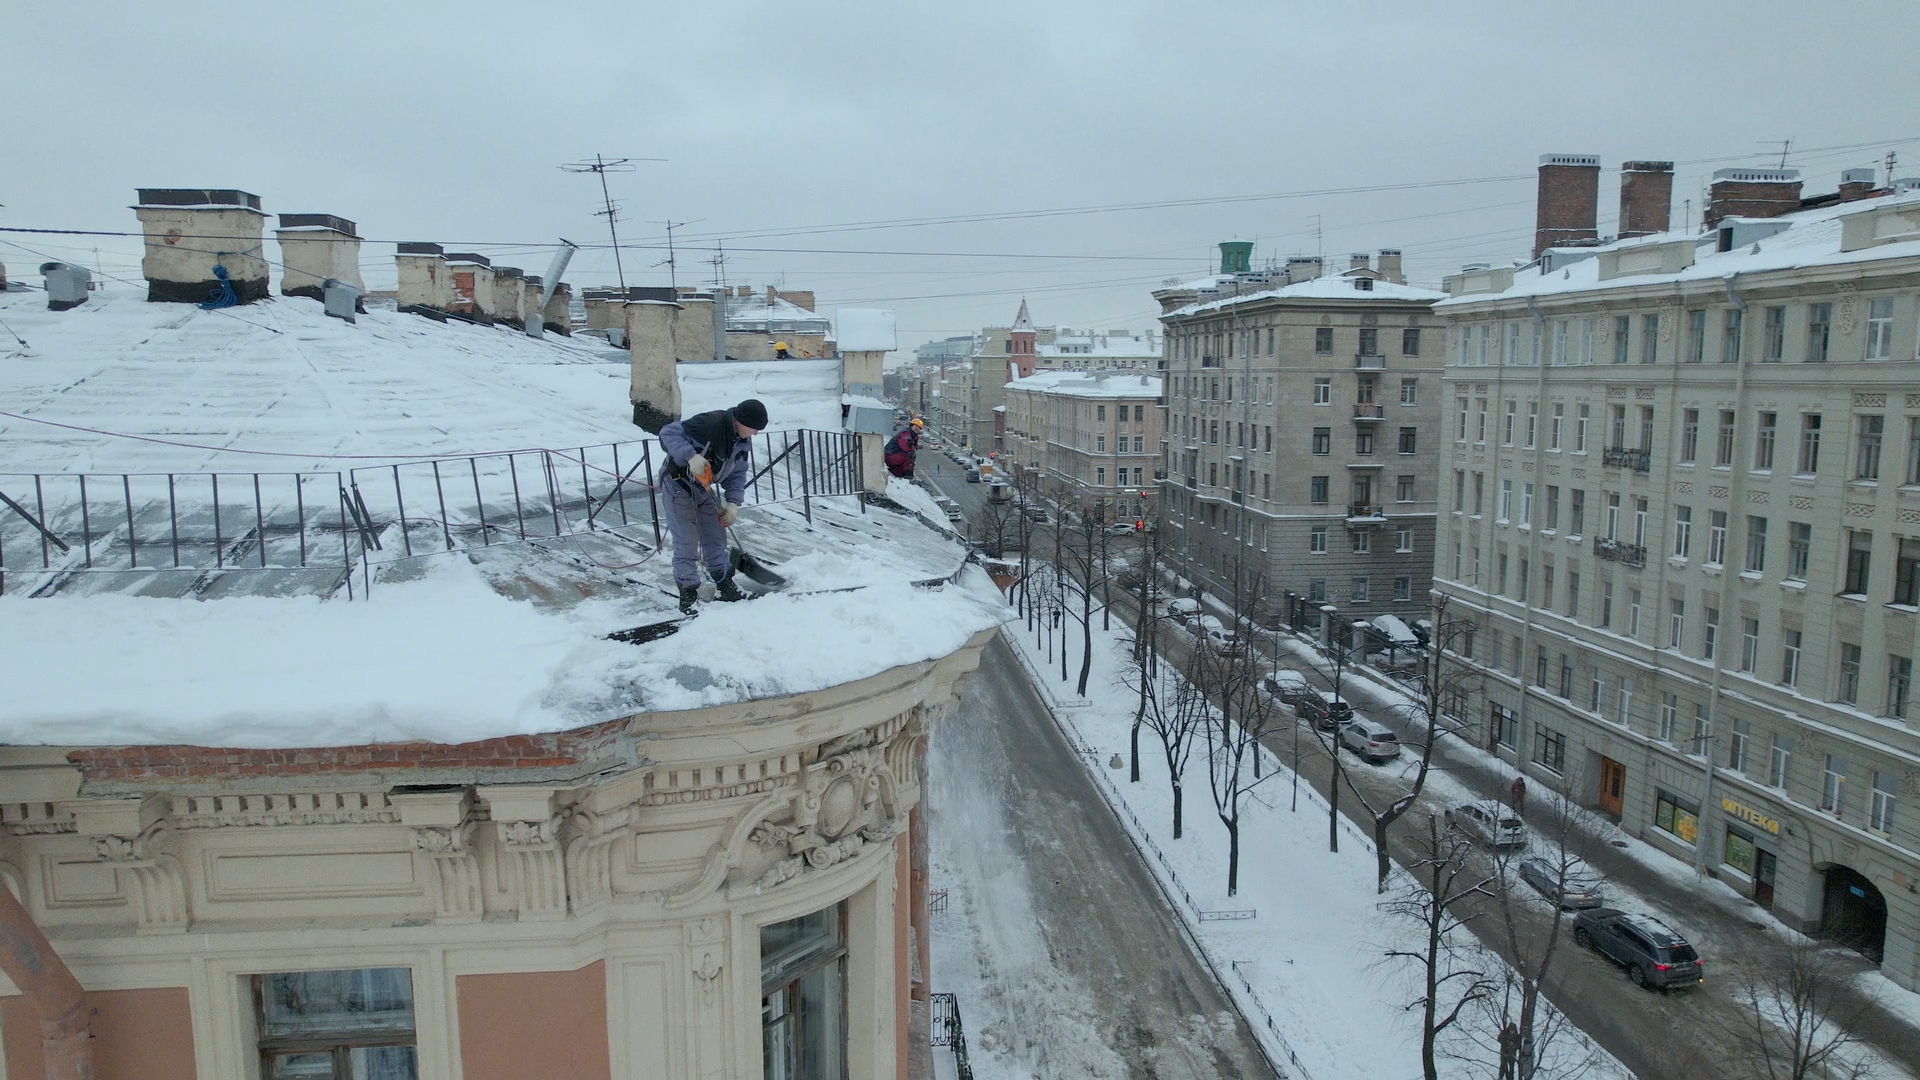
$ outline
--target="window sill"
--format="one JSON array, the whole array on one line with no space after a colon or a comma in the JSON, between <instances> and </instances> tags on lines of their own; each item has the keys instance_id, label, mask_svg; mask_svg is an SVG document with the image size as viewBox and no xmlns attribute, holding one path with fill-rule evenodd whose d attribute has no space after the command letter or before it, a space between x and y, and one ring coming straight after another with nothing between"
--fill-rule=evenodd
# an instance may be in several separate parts
<instances>
[{"instance_id":1,"label":"window sill","mask_svg":"<svg viewBox=\"0 0 1920 1080\"><path fill-rule=\"evenodd\" d=\"M1838 593L1835 598L1862 604L1866 603L1867 597L1864 593Z\"/></svg>"},{"instance_id":2,"label":"window sill","mask_svg":"<svg viewBox=\"0 0 1920 1080\"><path fill-rule=\"evenodd\" d=\"M1739 578L1746 581L1759 581L1763 579L1763 571L1743 570L1738 575Z\"/></svg>"},{"instance_id":3,"label":"window sill","mask_svg":"<svg viewBox=\"0 0 1920 1080\"><path fill-rule=\"evenodd\" d=\"M1884 606L1889 610L1907 613L1913 613L1920 612L1920 606L1910 604L1896 603L1889 603Z\"/></svg>"},{"instance_id":4,"label":"window sill","mask_svg":"<svg viewBox=\"0 0 1920 1080\"><path fill-rule=\"evenodd\" d=\"M1684 555L1670 555L1666 560L1670 566L1677 568L1683 568L1689 563L1689 557Z\"/></svg>"},{"instance_id":5,"label":"window sill","mask_svg":"<svg viewBox=\"0 0 1920 1080\"><path fill-rule=\"evenodd\" d=\"M1780 582L1780 587L1784 589L1798 592L1799 591L1805 591L1807 583L1804 579L1788 579Z\"/></svg>"}]
</instances>

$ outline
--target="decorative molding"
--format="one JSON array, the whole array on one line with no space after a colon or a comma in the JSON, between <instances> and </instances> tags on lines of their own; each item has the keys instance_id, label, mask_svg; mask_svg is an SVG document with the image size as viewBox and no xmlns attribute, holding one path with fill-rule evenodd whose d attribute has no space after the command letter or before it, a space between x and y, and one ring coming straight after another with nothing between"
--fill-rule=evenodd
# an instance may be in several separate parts
<instances>
[{"instance_id":1,"label":"decorative molding","mask_svg":"<svg viewBox=\"0 0 1920 1080\"><path fill-rule=\"evenodd\" d=\"M1572 475L1574 479L1586 479L1587 475L1587 470L1583 467L1577 467L1572 469Z\"/></svg>"},{"instance_id":2,"label":"decorative molding","mask_svg":"<svg viewBox=\"0 0 1920 1080\"><path fill-rule=\"evenodd\" d=\"M1845 503L1842 508L1843 516L1850 518L1871 517L1876 510L1872 504L1850 503Z\"/></svg>"},{"instance_id":3,"label":"decorative molding","mask_svg":"<svg viewBox=\"0 0 1920 1080\"><path fill-rule=\"evenodd\" d=\"M1627 397L1627 388L1623 386L1608 386L1606 389L1606 396L1608 400L1625 400Z\"/></svg>"},{"instance_id":4,"label":"decorative molding","mask_svg":"<svg viewBox=\"0 0 1920 1080\"><path fill-rule=\"evenodd\" d=\"M557 816L538 821L508 821L495 824L502 853L496 866L507 879L501 883L517 898L519 918L523 921L550 921L564 919L569 909L565 859L558 840L560 820Z\"/></svg>"},{"instance_id":5,"label":"decorative molding","mask_svg":"<svg viewBox=\"0 0 1920 1080\"><path fill-rule=\"evenodd\" d=\"M1789 504L1792 509L1803 510L1810 510L1814 508L1814 501L1812 497L1799 495L1789 495Z\"/></svg>"},{"instance_id":6,"label":"decorative molding","mask_svg":"<svg viewBox=\"0 0 1920 1080\"><path fill-rule=\"evenodd\" d=\"M400 822L400 811L390 803L385 792L306 792L282 794L179 795L172 827L183 830L226 827L391 824Z\"/></svg>"},{"instance_id":7,"label":"decorative molding","mask_svg":"<svg viewBox=\"0 0 1920 1080\"><path fill-rule=\"evenodd\" d=\"M412 850L427 857L434 870L436 886L433 890L436 920L449 923L478 922L485 915L480 884L480 867L472 842L477 823L469 819L457 825L416 827L411 830Z\"/></svg>"},{"instance_id":8,"label":"decorative molding","mask_svg":"<svg viewBox=\"0 0 1920 1080\"><path fill-rule=\"evenodd\" d=\"M1635 399L1645 401L1654 399L1656 395L1655 387L1635 387Z\"/></svg>"},{"instance_id":9,"label":"decorative molding","mask_svg":"<svg viewBox=\"0 0 1920 1080\"><path fill-rule=\"evenodd\" d=\"M1716 485L1708 486L1708 494L1710 498L1721 499L1726 499L1729 494L1729 488L1724 485Z\"/></svg>"},{"instance_id":10,"label":"decorative molding","mask_svg":"<svg viewBox=\"0 0 1920 1080\"><path fill-rule=\"evenodd\" d=\"M1561 472L1561 466L1556 463L1549 463L1546 468L1546 475L1553 477L1559 476Z\"/></svg>"},{"instance_id":11,"label":"decorative molding","mask_svg":"<svg viewBox=\"0 0 1920 1080\"><path fill-rule=\"evenodd\" d=\"M96 860L112 865L133 883L130 897L137 921L137 932L143 934L184 932L190 924L184 871L172 849L175 837L161 822L155 822L137 835L94 835Z\"/></svg>"},{"instance_id":12,"label":"decorative molding","mask_svg":"<svg viewBox=\"0 0 1920 1080\"><path fill-rule=\"evenodd\" d=\"M1690 481L1677 481L1675 484L1676 493L1683 494L1692 494L1694 491L1694 484Z\"/></svg>"},{"instance_id":13,"label":"decorative molding","mask_svg":"<svg viewBox=\"0 0 1920 1080\"><path fill-rule=\"evenodd\" d=\"M1751 489L1747 491L1747 498L1750 503L1764 505L1769 503L1769 491L1758 489Z\"/></svg>"},{"instance_id":14,"label":"decorative molding","mask_svg":"<svg viewBox=\"0 0 1920 1080\"><path fill-rule=\"evenodd\" d=\"M1905 524L1920 524L1920 509L1902 507L1896 511L1896 521Z\"/></svg>"},{"instance_id":15,"label":"decorative molding","mask_svg":"<svg viewBox=\"0 0 1920 1080\"><path fill-rule=\"evenodd\" d=\"M78 828L72 815L62 810L54 802L28 802L24 803L0 803L0 823L10 835L50 835L72 833Z\"/></svg>"},{"instance_id":16,"label":"decorative molding","mask_svg":"<svg viewBox=\"0 0 1920 1080\"><path fill-rule=\"evenodd\" d=\"M1536 469L1535 461L1527 460L1522 463L1522 471L1528 473L1533 473Z\"/></svg>"},{"instance_id":17,"label":"decorative molding","mask_svg":"<svg viewBox=\"0 0 1920 1080\"><path fill-rule=\"evenodd\" d=\"M1854 408L1885 408L1887 403L1887 394L1883 392L1855 392L1852 396L1852 403Z\"/></svg>"},{"instance_id":18,"label":"decorative molding","mask_svg":"<svg viewBox=\"0 0 1920 1080\"><path fill-rule=\"evenodd\" d=\"M1915 409L1920 409L1920 393L1910 393L1905 394L1905 407L1910 410Z\"/></svg>"},{"instance_id":19,"label":"decorative molding","mask_svg":"<svg viewBox=\"0 0 1920 1080\"><path fill-rule=\"evenodd\" d=\"M1858 283L1851 281L1845 281L1838 284L1838 290L1840 295L1836 328L1841 336L1851 335L1856 327L1858 305L1857 300Z\"/></svg>"}]
</instances>

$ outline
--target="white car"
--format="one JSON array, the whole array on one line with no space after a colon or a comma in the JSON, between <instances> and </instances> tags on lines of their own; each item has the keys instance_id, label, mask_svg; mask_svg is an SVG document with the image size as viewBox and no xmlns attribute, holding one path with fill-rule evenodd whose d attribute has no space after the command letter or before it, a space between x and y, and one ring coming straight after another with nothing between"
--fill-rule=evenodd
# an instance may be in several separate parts
<instances>
[{"instance_id":1,"label":"white car","mask_svg":"<svg viewBox=\"0 0 1920 1080\"><path fill-rule=\"evenodd\" d=\"M1338 738L1340 745L1371 763L1376 764L1397 758L1402 750L1396 733L1370 720L1357 718L1340 728Z\"/></svg>"},{"instance_id":2,"label":"white car","mask_svg":"<svg viewBox=\"0 0 1920 1080\"><path fill-rule=\"evenodd\" d=\"M1293 705L1303 698L1311 689L1310 683L1301 672L1290 669L1279 669L1262 678L1256 691L1271 701L1282 704Z\"/></svg>"},{"instance_id":3,"label":"white car","mask_svg":"<svg viewBox=\"0 0 1920 1080\"><path fill-rule=\"evenodd\" d=\"M1492 799L1454 804L1444 812L1448 825L1492 847L1523 847L1527 841L1526 827L1519 817L1509 808Z\"/></svg>"},{"instance_id":4,"label":"white car","mask_svg":"<svg viewBox=\"0 0 1920 1080\"><path fill-rule=\"evenodd\" d=\"M1187 622L1192 620L1199 614L1200 608L1199 602L1191 598L1174 598L1166 602L1165 613L1167 617L1177 622Z\"/></svg>"},{"instance_id":5,"label":"white car","mask_svg":"<svg viewBox=\"0 0 1920 1080\"><path fill-rule=\"evenodd\" d=\"M1215 616L1208 614L1199 615L1195 623L1195 629L1202 642L1217 651L1228 652L1235 648L1239 643L1238 635Z\"/></svg>"}]
</instances>

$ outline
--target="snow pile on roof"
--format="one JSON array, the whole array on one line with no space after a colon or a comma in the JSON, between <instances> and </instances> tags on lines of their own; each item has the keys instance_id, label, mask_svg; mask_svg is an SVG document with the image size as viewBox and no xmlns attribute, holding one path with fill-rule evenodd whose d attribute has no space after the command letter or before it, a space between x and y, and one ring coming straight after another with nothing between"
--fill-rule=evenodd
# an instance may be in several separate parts
<instances>
[{"instance_id":1,"label":"snow pile on roof","mask_svg":"<svg viewBox=\"0 0 1920 1080\"><path fill-rule=\"evenodd\" d=\"M879 351L883 352L892 351L897 347L895 311L884 309L841 308L836 313L836 336L838 347L842 352Z\"/></svg>"},{"instance_id":2,"label":"snow pile on roof","mask_svg":"<svg viewBox=\"0 0 1920 1080\"><path fill-rule=\"evenodd\" d=\"M1568 250L1585 256L1674 242L1695 244L1692 265L1673 273L1629 273L1603 281L1599 277L1602 259L1595 257L1543 270L1537 262L1516 272L1513 285L1505 291L1474 293L1448 299L1436 309L1499 299L1730 278L1736 274L1875 261L1920 256L1920 238L1840 251L1844 217L1891 208L1920 209L1920 194L1882 197L1809 209L1768 219L1737 218L1728 221L1783 226L1779 231L1724 252L1717 250L1718 231L1699 233L1676 231L1633 238L1608 244Z\"/></svg>"},{"instance_id":3,"label":"snow pile on roof","mask_svg":"<svg viewBox=\"0 0 1920 1080\"><path fill-rule=\"evenodd\" d=\"M1006 388L1021 391L1082 397L1159 397L1163 381L1158 377L1128 372L1084 371L1040 371L1024 378L1016 379L1005 384Z\"/></svg>"},{"instance_id":4,"label":"snow pile on roof","mask_svg":"<svg viewBox=\"0 0 1920 1080\"><path fill-rule=\"evenodd\" d=\"M769 430L841 430L841 369L837 359L682 364L678 368L685 415L714 409L729 408L748 397L759 398L769 411ZM633 438L639 431L629 426L625 438Z\"/></svg>"},{"instance_id":5,"label":"snow pile on roof","mask_svg":"<svg viewBox=\"0 0 1920 1080\"><path fill-rule=\"evenodd\" d=\"M1372 617L1371 624L1390 641L1398 645L1416 645L1419 639L1405 621L1389 612Z\"/></svg>"},{"instance_id":6,"label":"snow pile on roof","mask_svg":"<svg viewBox=\"0 0 1920 1080\"><path fill-rule=\"evenodd\" d=\"M826 316L778 297L770 300L762 294L749 297L729 297L725 299L727 331L732 332L773 332L782 331L831 333L831 320Z\"/></svg>"},{"instance_id":7,"label":"snow pile on roof","mask_svg":"<svg viewBox=\"0 0 1920 1080\"><path fill-rule=\"evenodd\" d=\"M1049 357L1080 356L1100 358L1125 357L1158 357L1162 351L1159 341L1151 335L1109 334L1057 334L1052 344L1036 344L1036 355Z\"/></svg>"},{"instance_id":8,"label":"snow pile on roof","mask_svg":"<svg viewBox=\"0 0 1920 1080\"><path fill-rule=\"evenodd\" d=\"M1254 302L1274 300L1327 300L1433 302L1447 299L1447 294L1439 291L1361 276L1334 275L1320 277L1272 288L1246 292L1220 299L1187 305L1168 313L1166 317L1197 314Z\"/></svg>"}]
</instances>

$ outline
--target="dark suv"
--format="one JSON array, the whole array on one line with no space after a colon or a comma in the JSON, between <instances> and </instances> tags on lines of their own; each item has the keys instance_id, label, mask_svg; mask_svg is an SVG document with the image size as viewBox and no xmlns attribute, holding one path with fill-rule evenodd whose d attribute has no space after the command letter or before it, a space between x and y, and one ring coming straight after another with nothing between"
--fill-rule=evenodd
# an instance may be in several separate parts
<instances>
[{"instance_id":1,"label":"dark suv","mask_svg":"<svg viewBox=\"0 0 1920 1080\"><path fill-rule=\"evenodd\" d=\"M1574 938L1581 946L1595 949L1626 968L1629 979L1639 986L1666 989L1690 989L1704 981L1704 962L1686 939L1651 916L1629 914L1618 909L1601 907L1579 912L1575 919Z\"/></svg>"}]
</instances>

